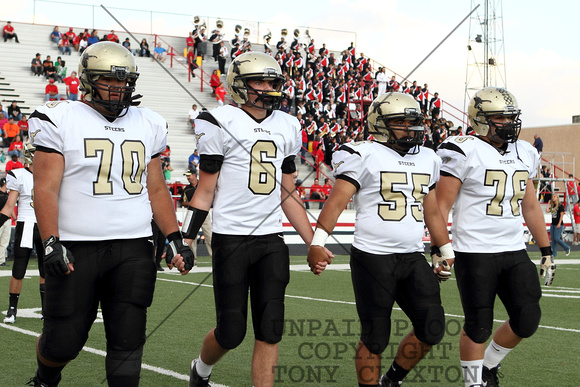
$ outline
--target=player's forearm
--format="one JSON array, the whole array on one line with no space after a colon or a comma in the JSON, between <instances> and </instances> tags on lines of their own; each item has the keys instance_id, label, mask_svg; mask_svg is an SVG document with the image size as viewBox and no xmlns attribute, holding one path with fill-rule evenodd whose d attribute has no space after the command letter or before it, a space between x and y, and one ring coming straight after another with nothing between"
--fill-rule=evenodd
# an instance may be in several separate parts
<instances>
[{"instance_id":1,"label":"player's forearm","mask_svg":"<svg viewBox=\"0 0 580 387\"><path fill-rule=\"evenodd\" d=\"M538 202L537 206L532 206L529 208L522 206L522 211L524 219L529 230L536 242L538 246L542 247L549 246L549 241L546 229L546 226L543 212Z\"/></svg>"},{"instance_id":2,"label":"player's forearm","mask_svg":"<svg viewBox=\"0 0 580 387\"><path fill-rule=\"evenodd\" d=\"M286 200L282 201L281 207L289 221L298 233L305 243L309 246L312 240L313 230L305 210L301 201L295 190L290 196L286 196Z\"/></svg>"}]
</instances>

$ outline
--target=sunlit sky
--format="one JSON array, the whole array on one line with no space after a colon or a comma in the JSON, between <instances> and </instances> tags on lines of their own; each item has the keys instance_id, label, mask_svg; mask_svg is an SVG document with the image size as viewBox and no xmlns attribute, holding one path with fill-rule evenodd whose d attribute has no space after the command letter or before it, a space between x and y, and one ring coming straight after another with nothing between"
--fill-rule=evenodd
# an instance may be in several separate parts
<instances>
[{"instance_id":1,"label":"sunlit sky","mask_svg":"<svg viewBox=\"0 0 580 387\"><path fill-rule=\"evenodd\" d=\"M482 33L476 17L483 18L484 1L460 0L416 1L386 0L298 0L282 2L235 1L228 0L195 2L190 1L126 0L122 2L106 0L97 3L78 1L49 2L42 0L0 0L1 19L21 22L104 29L115 28L123 38L122 29L99 6L106 6L123 24L140 27L130 27L149 34L153 21L155 33L187 36L192 27L193 15L199 15L212 29L218 16L226 21L224 31L229 39L233 33L232 25L239 24L256 29L257 21L262 30L271 29L274 43L279 40L281 28L287 27L291 35L294 28L301 27L301 34L307 26L318 47L327 40L329 49L343 50L356 38L357 52L361 52L400 75L407 75L467 16L473 7L480 3L477 13L463 23L409 78L421 84L428 83L430 92L437 91L443 99L461 110L464 105L465 89L468 66L470 76L469 87L479 87L484 83L475 66L469 66L467 46L476 33ZM490 9L495 7L498 25L503 25L503 42L497 42L496 47L504 46L506 77L497 77L499 87L507 83L507 87L519 100L524 127L570 124L574 115L580 115L580 53L578 49L580 2L569 0L540 1L490 0ZM345 34L316 30L320 29L350 31ZM475 53L482 44L471 43ZM125 9L152 11L154 13L131 11ZM498 26L496 40L502 40ZM187 15L178 17L172 14Z\"/></svg>"}]
</instances>

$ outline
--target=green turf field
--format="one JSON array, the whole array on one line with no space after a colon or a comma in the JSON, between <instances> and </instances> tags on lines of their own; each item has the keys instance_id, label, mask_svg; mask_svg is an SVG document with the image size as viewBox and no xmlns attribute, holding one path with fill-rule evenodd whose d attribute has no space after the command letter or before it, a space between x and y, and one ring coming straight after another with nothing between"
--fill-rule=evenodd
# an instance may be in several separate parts
<instances>
[{"instance_id":1,"label":"green turf field","mask_svg":"<svg viewBox=\"0 0 580 387\"><path fill-rule=\"evenodd\" d=\"M354 368L354 348L358 342L358 325L349 271L328 270L319 278L306 271L292 271L290 284L287 289L285 335L281 344L276 380L276 385L329 386L357 386ZM189 362L198 355L204 335L215 325L211 275L207 273L190 274L184 277L166 272L158 275L154 302L148 313L148 338L143 361L142 386L187 386ZM554 286L543 289L541 326L533 337L522 342L502 363L504 378L500 380L502 386L578 386L580 378L575 350L580 340L580 265L565 264L565 257L558 257L559 266ZM19 315L14 325L0 324L1 364L0 386L16 386L25 384L36 370L35 351L36 337L41 330L41 319L23 316L34 311L28 308L39 308L38 277L26 277L19 305ZM405 381L405 386L464 386L460 373L458 346L462 312L454 280L442 284L442 297L447 319L447 333L442 342L434 348ZM104 357L105 343L102 323L95 322L84 352L65 369L61 386L88 386L105 385ZM244 343L226 356L214 369L212 382L230 386L251 386L250 367L254 333L250 329ZM393 313L391 342L383 356L383 364L389 366L398 343L409 330L409 322L401 311L397 309ZM8 305L8 288L9 276L0 276L0 309L3 317ZM498 325L507 315L498 300L495 316ZM291 257L293 266L305 263L305 257ZM338 256L333 263L348 263L348 257ZM209 260L201 257L200 266L210 266ZM573 252L569 259L580 259L580 252ZM531 253L532 259L539 259L539 253ZM11 270L3 267L2 272Z\"/></svg>"}]
</instances>

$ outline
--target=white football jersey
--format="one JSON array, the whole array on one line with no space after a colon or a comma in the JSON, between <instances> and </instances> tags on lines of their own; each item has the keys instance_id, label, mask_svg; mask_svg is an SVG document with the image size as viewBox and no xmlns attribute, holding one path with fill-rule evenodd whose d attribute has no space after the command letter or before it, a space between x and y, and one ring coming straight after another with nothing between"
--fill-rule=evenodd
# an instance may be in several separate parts
<instances>
[{"instance_id":1,"label":"white football jersey","mask_svg":"<svg viewBox=\"0 0 580 387\"><path fill-rule=\"evenodd\" d=\"M282 232L281 201L282 162L289 156L296 156L301 146L301 127L296 118L280 111L274 111L259 123L241 109L231 106L223 106L210 111L210 116L202 114L195 120L195 129L200 156L223 156L223 163L220 170L215 193L212 230L217 233L236 235L263 235Z\"/></svg>"},{"instance_id":2,"label":"white football jersey","mask_svg":"<svg viewBox=\"0 0 580 387\"><path fill-rule=\"evenodd\" d=\"M519 140L515 143L508 144L507 151L503 156L495 147L475 136L453 136L444 141L437 152L442 160L441 173L453 176L463 182L455 201L451 227L454 250L461 252L484 253L493 253L519 250L526 248L523 239L523 219L521 215L521 202L524 197L527 181L535 176L540 160L538 152L529 143Z\"/></svg>"},{"instance_id":3,"label":"white football jersey","mask_svg":"<svg viewBox=\"0 0 580 387\"><path fill-rule=\"evenodd\" d=\"M26 168L21 168L17 169L13 169L6 174L6 183L7 189L11 191L13 190L19 193L18 201L17 218L17 222L36 222L33 204L33 175L31 171Z\"/></svg>"},{"instance_id":4,"label":"white football jersey","mask_svg":"<svg viewBox=\"0 0 580 387\"><path fill-rule=\"evenodd\" d=\"M438 180L441 161L431 149L420 147L420 152L416 154L407 154L403 156L391 149L377 142L371 141L345 143L333 154L332 163L335 177L341 177L357 186L358 190L352 198L356 210L355 227L353 246L368 253L379 254L408 253L425 251L422 239L424 232L423 209L423 198L434 186Z\"/></svg>"},{"instance_id":5,"label":"white football jersey","mask_svg":"<svg viewBox=\"0 0 580 387\"><path fill-rule=\"evenodd\" d=\"M82 102L60 101L47 103L37 108L29 120L29 131L33 145L40 151L56 151L64 156L65 166L59 193L59 230L61 240L103 240L139 238L153 235L150 226L152 214L147 187L147 166L153 157L163 151L166 145L167 127L165 120L158 114L146 108L131 107L126 115L110 122L91 107Z\"/></svg>"}]
</instances>

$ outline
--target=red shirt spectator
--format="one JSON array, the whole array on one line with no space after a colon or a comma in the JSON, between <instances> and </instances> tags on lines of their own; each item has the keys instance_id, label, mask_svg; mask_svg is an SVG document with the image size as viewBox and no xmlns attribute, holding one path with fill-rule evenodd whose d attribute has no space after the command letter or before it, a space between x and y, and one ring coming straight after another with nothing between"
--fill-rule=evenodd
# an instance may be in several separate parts
<instances>
[{"instance_id":1,"label":"red shirt spectator","mask_svg":"<svg viewBox=\"0 0 580 387\"><path fill-rule=\"evenodd\" d=\"M111 31L106 37L108 41L112 41L118 43L119 43L119 39L117 35L116 35L114 30L111 30Z\"/></svg>"},{"instance_id":2,"label":"red shirt spectator","mask_svg":"<svg viewBox=\"0 0 580 387\"><path fill-rule=\"evenodd\" d=\"M221 106L224 104L225 100L225 96L226 92L224 86L223 88L223 83L220 83L218 87L215 90L216 99L217 99L219 105Z\"/></svg>"},{"instance_id":3,"label":"red shirt spectator","mask_svg":"<svg viewBox=\"0 0 580 387\"><path fill-rule=\"evenodd\" d=\"M18 142L15 138L15 140L11 142L8 150L9 152L14 150L18 151L22 151L23 149L23 144L22 140L18 140Z\"/></svg>"},{"instance_id":4,"label":"red shirt spectator","mask_svg":"<svg viewBox=\"0 0 580 387\"><path fill-rule=\"evenodd\" d=\"M324 193L327 198L330 194L332 189L332 185L330 184L330 180L327 178L325 178L325 183L322 188Z\"/></svg>"},{"instance_id":5,"label":"red shirt spectator","mask_svg":"<svg viewBox=\"0 0 580 387\"><path fill-rule=\"evenodd\" d=\"M186 39L186 46L187 48L192 47L194 47L194 41L192 32L190 32L188 37Z\"/></svg>"},{"instance_id":6,"label":"red shirt spectator","mask_svg":"<svg viewBox=\"0 0 580 387\"><path fill-rule=\"evenodd\" d=\"M24 166L19 160L18 162L18 157L15 155L13 155L11 160L6 163L6 172L8 172L11 170L15 169L24 168Z\"/></svg>"},{"instance_id":7,"label":"red shirt spectator","mask_svg":"<svg viewBox=\"0 0 580 387\"><path fill-rule=\"evenodd\" d=\"M77 75L76 71L71 72L71 76L64 79L64 83L66 84L66 89L67 99L75 101L78 100L78 96L80 81L78 77L77 79Z\"/></svg>"},{"instance_id":8,"label":"red shirt spectator","mask_svg":"<svg viewBox=\"0 0 580 387\"><path fill-rule=\"evenodd\" d=\"M16 43L20 43L19 42L17 34L14 31L14 27L12 26L10 21L7 21L7 23L4 27L3 30L3 34L4 42L5 42L9 39L10 39L14 38Z\"/></svg>"},{"instance_id":9,"label":"red shirt spectator","mask_svg":"<svg viewBox=\"0 0 580 387\"><path fill-rule=\"evenodd\" d=\"M218 75L218 70L214 70L210 78L210 85L213 89L215 94L215 89L219 86L220 82L220 78Z\"/></svg>"},{"instance_id":10,"label":"red shirt spectator","mask_svg":"<svg viewBox=\"0 0 580 387\"><path fill-rule=\"evenodd\" d=\"M28 136L28 120L25 115L23 113L22 118L19 122L18 120L18 125L20 128L20 133L24 136Z\"/></svg>"},{"instance_id":11,"label":"red shirt spectator","mask_svg":"<svg viewBox=\"0 0 580 387\"><path fill-rule=\"evenodd\" d=\"M71 44L72 44L77 36L75 32L74 32L72 27L70 27L68 31L64 34Z\"/></svg>"},{"instance_id":12,"label":"red shirt spectator","mask_svg":"<svg viewBox=\"0 0 580 387\"><path fill-rule=\"evenodd\" d=\"M58 92L58 88L56 84L54 83L54 79L50 78L52 79L49 79L49 83L45 88L46 101L48 101L51 99L60 100L60 95Z\"/></svg>"}]
</instances>

